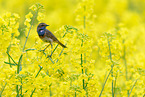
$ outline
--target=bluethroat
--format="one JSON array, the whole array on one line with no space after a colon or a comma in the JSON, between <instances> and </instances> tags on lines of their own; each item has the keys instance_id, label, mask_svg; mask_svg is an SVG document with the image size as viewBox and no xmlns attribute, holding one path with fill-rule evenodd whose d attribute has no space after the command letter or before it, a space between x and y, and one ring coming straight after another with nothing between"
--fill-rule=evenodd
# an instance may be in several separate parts
<instances>
[{"instance_id":1,"label":"bluethroat","mask_svg":"<svg viewBox=\"0 0 145 97\"><path fill-rule=\"evenodd\" d=\"M52 43L55 42L59 44L64 48L68 48L57 39L52 33L50 33L52 32L45 28L48 26L50 26L44 23L40 23L37 27L37 32L39 36L41 39L42 40L45 42L51 43L44 49L44 52L46 48L50 45L51 45L51 50L53 47ZM52 56L52 53L51 54Z\"/></svg>"}]
</instances>

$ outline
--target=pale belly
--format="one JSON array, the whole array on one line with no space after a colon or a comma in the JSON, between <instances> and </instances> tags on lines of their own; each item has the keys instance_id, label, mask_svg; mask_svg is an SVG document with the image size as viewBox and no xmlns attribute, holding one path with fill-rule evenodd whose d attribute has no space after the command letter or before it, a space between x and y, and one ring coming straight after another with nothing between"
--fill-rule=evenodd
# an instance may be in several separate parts
<instances>
[{"instance_id":1,"label":"pale belly","mask_svg":"<svg viewBox=\"0 0 145 97\"><path fill-rule=\"evenodd\" d=\"M51 42L52 44L53 40L51 38L45 37L44 38L40 38L45 42Z\"/></svg>"}]
</instances>

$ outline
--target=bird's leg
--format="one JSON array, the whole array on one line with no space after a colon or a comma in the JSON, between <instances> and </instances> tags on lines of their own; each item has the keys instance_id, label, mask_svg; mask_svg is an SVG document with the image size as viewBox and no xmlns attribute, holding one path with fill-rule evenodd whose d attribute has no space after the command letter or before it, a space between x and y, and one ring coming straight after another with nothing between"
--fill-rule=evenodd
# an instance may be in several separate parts
<instances>
[{"instance_id":1,"label":"bird's leg","mask_svg":"<svg viewBox=\"0 0 145 97\"><path fill-rule=\"evenodd\" d=\"M48 45L47 46L43 51L47 50L45 49L47 48L51 45L50 44Z\"/></svg>"},{"instance_id":2,"label":"bird's leg","mask_svg":"<svg viewBox=\"0 0 145 97\"><path fill-rule=\"evenodd\" d=\"M47 46L44 50L39 50L42 51L44 52L46 49L47 48L51 45L50 44L48 45Z\"/></svg>"},{"instance_id":3,"label":"bird's leg","mask_svg":"<svg viewBox=\"0 0 145 97\"><path fill-rule=\"evenodd\" d=\"M51 57L52 56L52 52L53 46L51 42L50 41L51 49L51 55L48 55L48 57Z\"/></svg>"},{"instance_id":4,"label":"bird's leg","mask_svg":"<svg viewBox=\"0 0 145 97\"><path fill-rule=\"evenodd\" d=\"M53 46L51 42L50 41L51 47L51 53L50 58L52 56L52 52Z\"/></svg>"}]
</instances>

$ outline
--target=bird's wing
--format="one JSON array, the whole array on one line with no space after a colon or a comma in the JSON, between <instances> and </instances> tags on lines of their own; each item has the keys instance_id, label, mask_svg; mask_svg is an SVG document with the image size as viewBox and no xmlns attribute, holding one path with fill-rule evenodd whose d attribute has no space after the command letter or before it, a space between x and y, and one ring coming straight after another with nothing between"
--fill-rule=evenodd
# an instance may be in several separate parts
<instances>
[{"instance_id":1,"label":"bird's wing","mask_svg":"<svg viewBox=\"0 0 145 97\"><path fill-rule=\"evenodd\" d=\"M58 42L58 40L50 31L46 29L46 35L47 37L52 39L54 42Z\"/></svg>"}]
</instances>

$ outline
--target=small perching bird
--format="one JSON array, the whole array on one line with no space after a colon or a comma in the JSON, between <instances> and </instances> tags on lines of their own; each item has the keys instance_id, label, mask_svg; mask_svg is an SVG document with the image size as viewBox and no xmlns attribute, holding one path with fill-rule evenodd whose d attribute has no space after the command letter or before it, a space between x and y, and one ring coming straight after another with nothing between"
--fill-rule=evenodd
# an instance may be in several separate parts
<instances>
[{"instance_id":1,"label":"small perching bird","mask_svg":"<svg viewBox=\"0 0 145 97\"><path fill-rule=\"evenodd\" d=\"M45 42L51 43L50 44L52 49L53 47L52 43L55 42L59 44L64 48L68 48L58 40L48 29L45 28L48 26L50 26L44 23L40 23L37 27L37 32L39 36L41 39L42 40ZM45 50L49 45L44 49L45 52ZM52 54L52 53L51 52L51 54Z\"/></svg>"}]
</instances>

